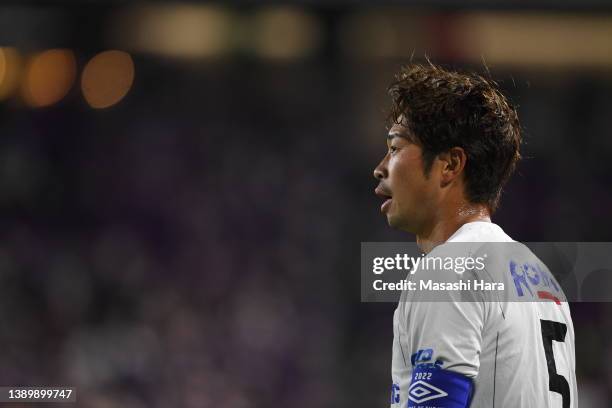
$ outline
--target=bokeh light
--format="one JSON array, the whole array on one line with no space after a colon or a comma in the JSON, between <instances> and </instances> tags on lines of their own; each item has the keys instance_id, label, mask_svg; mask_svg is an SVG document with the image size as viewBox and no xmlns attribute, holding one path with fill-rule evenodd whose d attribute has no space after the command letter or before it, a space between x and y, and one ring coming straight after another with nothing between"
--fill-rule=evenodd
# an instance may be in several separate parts
<instances>
[{"instance_id":1,"label":"bokeh light","mask_svg":"<svg viewBox=\"0 0 612 408\"><path fill-rule=\"evenodd\" d=\"M21 57L19 53L15 48L7 47L0 47L0 100L4 100L11 96L18 86L21 72Z\"/></svg>"},{"instance_id":2,"label":"bokeh light","mask_svg":"<svg viewBox=\"0 0 612 408\"><path fill-rule=\"evenodd\" d=\"M42 107L51 105L59 101L66 96L75 81L76 73L76 60L73 52L66 49L54 49L45 51L33 56L30 60L27 67L24 81L22 85L24 102L33 107Z\"/></svg>"},{"instance_id":3,"label":"bokeh light","mask_svg":"<svg viewBox=\"0 0 612 408\"><path fill-rule=\"evenodd\" d=\"M321 41L322 31L319 21L313 16L302 10L289 7L276 7L261 10L253 16L250 39L255 52L262 57L281 59L289 59L307 56L317 49Z\"/></svg>"},{"instance_id":4,"label":"bokeh light","mask_svg":"<svg viewBox=\"0 0 612 408\"><path fill-rule=\"evenodd\" d=\"M177 58L196 58L218 56L228 50L232 44L231 35L232 29L235 25L230 14L222 8L207 6L184 4L175 4L139 6L121 13L117 18L113 34L114 42L135 51L161 55Z\"/></svg>"},{"instance_id":5,"label":"bokeh light","mask_svg":"<svg viewBox=\"0 0 612 408\"><path fill-rule=\"evenodd\" d=\"M612 17L604 15L588 15L541 14L521 12L506 13L492 12L471 12L459 17L453 28L455 34L451 36L454 46L467 61L479 62L484 54L490 63L511 66L550 67L608 67L612 65L612 47L609 42L612 37Z\"/></svg>"},{"instance_id":6,"label":"bokeh light","mask_svg":"<svg viewBox=\"0 0 612 408\"><path fill-rule=\"evenodd\" d=\"M106 108L114 105L124 98L130 89L133 83L135 73L133 60L129 54L125 52L117 50L110 50L98 54L91 59L84 68L81 80L81 87L85 99L90 106L97 109Z\"/></svg>"}]
</instances>

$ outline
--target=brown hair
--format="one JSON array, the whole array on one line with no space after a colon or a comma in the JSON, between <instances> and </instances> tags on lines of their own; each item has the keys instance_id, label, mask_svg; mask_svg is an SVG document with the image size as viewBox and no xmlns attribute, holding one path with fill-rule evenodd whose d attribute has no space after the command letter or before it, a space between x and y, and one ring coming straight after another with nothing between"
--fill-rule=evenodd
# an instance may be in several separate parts
<instances>
[{"instance_id":1,"label":"brown hair","mask_svg":"<svg viewBox=\"0 0 612 408\"><path fill-rule=\"evenodd\" d=\"M472 73L459 73L443 69L439 66L430 63L426 65L411 64L402 68L389 88L393 103L389 118L390 123L400 123L408 128L414 142L422 147L426 174L430 171L433 160L437 155L454 147L462 147L467 155L465 174L467 198L474 203L486 203L493 212L497 208L502 188L513 172L520 157L521 131L516 110L499 90L497 82Z\"/></svg>"}]
</instances>

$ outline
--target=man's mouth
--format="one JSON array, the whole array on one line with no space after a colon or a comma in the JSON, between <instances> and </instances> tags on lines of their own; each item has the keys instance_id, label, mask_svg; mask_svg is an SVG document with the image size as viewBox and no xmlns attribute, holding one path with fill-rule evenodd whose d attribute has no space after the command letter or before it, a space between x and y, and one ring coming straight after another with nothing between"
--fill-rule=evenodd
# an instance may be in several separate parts
<instances>
[{"instance_id":1,"label":"man's mouth","mask_svg":"<svg viewBox=\"0 0 612 408\"><path fill-rule=\"evenodd\" d=\"M392 200L392 196L384 189L379 186L375 189L375 193L376 195L384 200L383 204L381 206L381 211L382 213L386 213L390 205Z\"/></svg>"}]
</instances>

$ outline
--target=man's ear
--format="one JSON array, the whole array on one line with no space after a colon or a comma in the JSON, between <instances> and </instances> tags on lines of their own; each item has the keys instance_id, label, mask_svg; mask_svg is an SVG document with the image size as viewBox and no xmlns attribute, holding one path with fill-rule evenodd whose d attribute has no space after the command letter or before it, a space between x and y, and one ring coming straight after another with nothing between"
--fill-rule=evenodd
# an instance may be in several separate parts
<instances>
[{"instance_id":1,"label":"man's ear","mask_svg":"<svg viewBox=\"0 0 612 408\"><path fill-rule=\"evenodd\" d=\"M447 151L439 154L438 159L442 162L441 175L441 179L442 187L458 179L463 171L467 161L467 156L463 148L459 147L453 147Z\"/></svg>"}]
</instances>

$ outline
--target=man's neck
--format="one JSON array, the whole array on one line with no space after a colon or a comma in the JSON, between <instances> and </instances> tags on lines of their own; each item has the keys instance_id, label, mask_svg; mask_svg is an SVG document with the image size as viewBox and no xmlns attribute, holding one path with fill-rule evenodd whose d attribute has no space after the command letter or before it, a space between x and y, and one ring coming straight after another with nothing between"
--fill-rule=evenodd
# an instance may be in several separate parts
<instances>
[{"instance_id":1,"label":"man's neck","mask_svg":"<svg viewBox=\"0 0 612 408\"><path fill-rule=\"evenodd\" d=\"M491 222L489 209L483 205L466 205L455 209L451 212L446 214L442 214L431 222L424 230L417 234L416 240L418 246L424 253L428 253L435 247L445 242L463 225L472 222Z\"/></svg>"}]
</instances>

